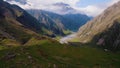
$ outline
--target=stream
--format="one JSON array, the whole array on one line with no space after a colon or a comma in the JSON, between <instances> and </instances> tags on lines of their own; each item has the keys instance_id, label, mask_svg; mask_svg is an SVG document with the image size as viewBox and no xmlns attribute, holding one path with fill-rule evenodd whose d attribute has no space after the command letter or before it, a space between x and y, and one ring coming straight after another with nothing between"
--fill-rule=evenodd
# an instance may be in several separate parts
<instances>
[{"instance_id":1,"label":"stream","mask_svg":"<svg viewBox=\"0 0 120 68\"><path fill-rule=\"evenodd\" d=\"M68 40L70 40L76 36L76 33L75 32L71 34L61 38L59 41L61 44L67 44L68 42Z\"/></svg>"}]
</instances>

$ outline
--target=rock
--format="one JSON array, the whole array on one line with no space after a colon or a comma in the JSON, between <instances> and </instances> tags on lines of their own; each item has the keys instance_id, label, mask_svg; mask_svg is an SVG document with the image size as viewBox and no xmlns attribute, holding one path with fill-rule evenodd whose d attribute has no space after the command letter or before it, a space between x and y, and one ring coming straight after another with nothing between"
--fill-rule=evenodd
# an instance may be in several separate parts
<instances>
[{"instance_id":1,"label":"rock","mask_svg":"<svg viewBox=\"0 0 120 68\"><path fill-rule=\"evenodd\" d=\"M51 63L48 63L48 68L52 67L51 66Z\"/></svg>"},{"instance_id":2,"label":"rock","mask_svg":"<svg viewBox=\"0 0 120 68\"><path fill-rule=\"evenodd\" d=\"M108 49L104 49L105 52L108 52Z\"/></svg>"},{"instance_id":3,"label":"rock","mask_svg":"<svg viewBox=\"0 0 120 68\"><path fill-rule=\"evenodd\" d=\"M53 68L57 68L56 64L53 64Z\"/></svg>"},{"instance_id":4,"label":"rock","mask_svg":"<svg viewBox=\"0 0 120 68\"><path fill-rule=\"evenodd\" d=\"M20 53L16 54L19 56L20 56Z\"/></svg>"},{"instance_id":5,"label":"rock","mask_svg":"<svg viewBox=\"0 0 120 68\"><path fill-rule=\"evenodd\" d=\"M26 51L26 55L29 55L28 51L27 53Z\"/></svg>"},{"instance_id":6,"label":"rock","mask_svg":"<svg viewBox=\"0 0 120 68\"><path fill-rule=\"evenodd\" d=\"M5 61L6 60L14 59L16 56L16 54L12 53L7 53L4 57Z\"/></svg>"},{"instance_id":7,"label":"rock","mask_svg":"<svg viewBox=\"0 0 120 68\"><path fill-rule=\"evenodd\" d=\"M97 45L103 45L104 43L104 39L102 38L98 40L100 41L97 42Z\"/></svg>"},{"instance_id":8,"label":"rock","mask_svg":"<svg viewBox=\"0 0 120 68\"><path fill-rule=\"evenodd\" d=\"M30 56L28 56L28 59L32 59L32 57Z\"/></svg>"}]
</instances>

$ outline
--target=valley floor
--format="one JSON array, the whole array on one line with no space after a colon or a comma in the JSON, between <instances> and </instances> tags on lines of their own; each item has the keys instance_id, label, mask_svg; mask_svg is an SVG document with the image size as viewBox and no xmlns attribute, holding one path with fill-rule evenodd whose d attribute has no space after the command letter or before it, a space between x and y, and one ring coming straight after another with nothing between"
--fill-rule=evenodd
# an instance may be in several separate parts
<instances>
[{"instance_id":1,"label":"valley floor","mask_svg":"<svg viewBox=\"0 0 120 68\"><path fill-rule=\"evenodd\" d=\"M14 46L8 46L0 45L0 68L120 68L120 53L106 52L102 50L97 48L89 47L90 46L89 44L76 46L72 46L64 44L63 45L53 40L47 39L41 40L37 40L33 39L25 46L18 46L12 47Z\"/></svg>"}]
</instances>

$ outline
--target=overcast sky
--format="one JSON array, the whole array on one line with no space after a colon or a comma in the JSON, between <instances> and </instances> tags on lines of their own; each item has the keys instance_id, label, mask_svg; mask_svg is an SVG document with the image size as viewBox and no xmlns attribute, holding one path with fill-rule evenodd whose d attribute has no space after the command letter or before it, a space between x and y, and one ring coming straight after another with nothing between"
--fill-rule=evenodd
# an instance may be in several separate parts
<instances>
[{"instance_id":1,"label":"overcast sky","mask_svg":"<svg viewBox=\"0 0 120 68\"><path fill-rule=\"evenodd\" d=\"M84 13L90 16L97 16L98 15L108 7L117 2L120 1L120 0L26 0L28 4L24 5L17 2L16 2L13 1L9 3L20 5L19 6L25 9L40 9L47 10L51 10L55 11L56 7L50 6L50 5L55 3L62 2L68 4L73 8L80 11L82 13Z\"/></svg>"}]
</instances>

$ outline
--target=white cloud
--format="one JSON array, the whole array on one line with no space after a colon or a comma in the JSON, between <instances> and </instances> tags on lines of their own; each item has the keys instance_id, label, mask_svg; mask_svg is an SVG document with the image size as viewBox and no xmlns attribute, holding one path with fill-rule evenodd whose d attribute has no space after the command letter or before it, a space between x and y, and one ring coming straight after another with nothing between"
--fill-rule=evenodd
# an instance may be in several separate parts
<instances>
[{"instance_id":1,"label":"white cloud","mask_svg":"<svg viewBox=\"0 0 120 68\"><path fill-rule=\"evenodd\" d=\"M112 1L107 4L108 6L113 5L113 4L118 2L119 1L120 1L120 0L112 0Z\"/></svg>"},{"instance_id":2,"label":"white cloud","mask_svg":"<svg viewBox=\"0 0 120 68\"><path fill-rule=\"evenodd\" d=\"M80 8L82 7L77 7L76 4L81 1L79 0L26 0L27 2L28 3L24 5L19 3L19 2L12 1L9 3L14 4L16 4L25 9L39 9L52 11L57 13L61 13L59 12L63 13L60 11L61 8L57 6L55 6L51 5L55 3L62 2L68 4L73 8L77 10L78 13L84 13L90 16L96 16L103 12L106 8L110 6L119 1L120 1L120 0L110 0L110 2L102 4L103 5L89 5L85 7Z\"/></svg>"},{"instance_id":3,"label":"white cloud","mask_svg":"<svg viewBox=\"0 0 120 68\"><path fill-rule=\"evenodd\" d=\"M31 3L26 4L24 5L18 2L14 1L10 1L9 3L11 4L15 4L25 9L27 9L31 8ZM5 1L6 1L7 0L5 0Z\"/></svg>"},{"instance_id":4,"label":"white cloud","mask_svg":"<svg viewBox=\"0 0 120 68\"><path fill-rule=\"evenodd\" d=\"M79 8L78 7L79 11L83 12L83 13L88 15L89 16L96 16L101 13L104 9L97 6L91 5L88 6L83 8Z\"/></svg>"},{"instance_id":5,"label":"white cloud","mask_svg":"<svg viewBox=\"0 0 120 68\"><path fill-rule=\"evenodd\" d=\"M77 10L78 9L84 13L90 16L96 16L102 13L105 9L114 4L118 2L119 1L120 1L120 0L112 0L110 2L102 4L103 5L87 5L89 6L82 8L78 8L77 6Z\"/></svg>"},{"instance_id":6,"label":"white cloud","mask_svg":"<svg viewBox=\"0 0 120 68\"><path fill-rule=\"evenodd\" d=\"M19 3L14 1L10 1L9 3L14 4L16 4L23 8L28 9L30 8L31 10L31 8L36 9L40 9L43 8L41 9L49 7L50 5L55 3L62 2L70 5L71 6L75 6L77 2L81 1L79 0L73 0L75 1L71 0L26 0L28 4L29 5L23 5ZM30 5L32 6L29 6Z\"/></svg>"}]
</instances>

